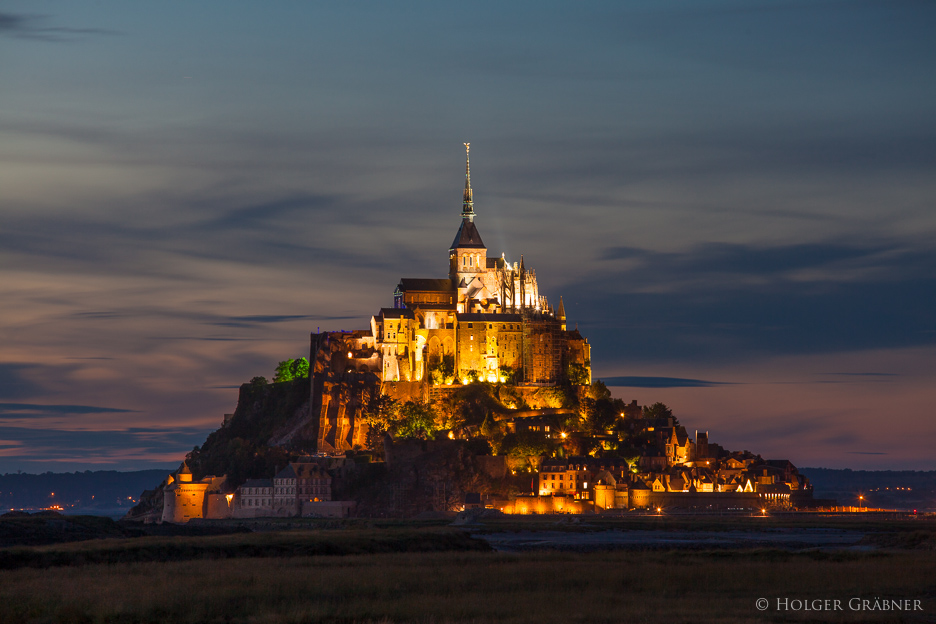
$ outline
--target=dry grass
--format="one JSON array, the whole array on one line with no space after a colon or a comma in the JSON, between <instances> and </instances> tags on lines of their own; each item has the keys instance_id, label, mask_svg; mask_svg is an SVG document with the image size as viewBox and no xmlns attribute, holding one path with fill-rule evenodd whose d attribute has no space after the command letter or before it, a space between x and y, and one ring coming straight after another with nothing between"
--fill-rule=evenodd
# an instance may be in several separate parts
<instances>
[{"instance_id":1,"label":"dry grass","mask_svg":"<svg viewBox=\"0 0 936 624\"><path fill-rule=\"evenodd\" d=\"M880 553L791 553L775 551L698 553L674 552L662 553L617 551L591 554L557 553L416 553L102 564L42 569L25 568L0 572L0 622L86 622L91 623L170 622L177 623L226 622L261 623L349 622L488 622L509 623L629 622L708 623L837 621L858 622L933 621L936 614L936 558L923 551ZM757 597L834 598L846 600L852 597L921 598L925 610L904 618L888 613L792 613L760 612L754 607Z\"/></svg>"}]
</instances>

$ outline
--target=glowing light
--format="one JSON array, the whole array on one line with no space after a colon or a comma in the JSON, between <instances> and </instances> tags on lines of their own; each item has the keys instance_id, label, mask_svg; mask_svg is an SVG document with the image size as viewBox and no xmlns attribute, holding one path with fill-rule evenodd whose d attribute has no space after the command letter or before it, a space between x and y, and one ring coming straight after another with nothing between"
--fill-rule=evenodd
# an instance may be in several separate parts
<instances>
[{"instance_id":1,"label":"glowing light","mask_svg":"<svg viewBox=\"0 0 936 624\"><path fill-rule=\"evenodd\" d=\"M231 503L233 498L234 498L234 494L227 494L226 497L228 505L230 506Z\"/></svg>"},{"instance_id":2,"label":"glowing light","mask_svg":"<svg viewBox=\"0 0 936 624\"><path fill-rule=\"evenodd\" d=\"M561 432L560 435L561 438L563 439L567 438L567 433L563 432Z\"/></svg>"},{"instance_id":3,"label":"glowing light","mask_svg":"<svg viewBox=\"0 0 936 624\"><path fill-rule=\"evenodd\" d=\"M448 436L449 439L454 439L455 437L454 433L453 431L449 431Z\"/></svg>"}]
</instances>

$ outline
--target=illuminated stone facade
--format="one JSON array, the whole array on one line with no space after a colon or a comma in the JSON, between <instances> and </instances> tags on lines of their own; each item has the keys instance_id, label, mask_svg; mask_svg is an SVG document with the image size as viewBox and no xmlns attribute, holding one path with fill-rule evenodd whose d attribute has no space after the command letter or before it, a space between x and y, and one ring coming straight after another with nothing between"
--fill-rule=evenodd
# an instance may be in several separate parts
<instances>
[{"instance_id":1,"label":"illuminated stone facade","mask_svg":"<svg viewBox=\"0 0 936 624\"><path fill-rule=\"evenodd\" d=\"M185 523L192 519L207 518L230 518L230 499L223 491L226 485L226 477L209 476L194 482L192 472L184 461L178 471L167 478L167 485L164 491L163 508L161 522Z\"/></svg>"},{"instance_id":2,"label":"illuminated stone facade","mask_svg":"<svg viewBox=\"0 0 936 624\"><path fill-rule=\"evenodd\" d=\"M374 374L382 392L398 398L428 399L430 386L438 388L477 381L508 383L530 386L551 386L567 381L584 385L591 383L590 344L576 329L568 330L562 299L555 310L539 290L535 271L522 258L511 263L504 255L490 257L476 225L469 163L466 158L466 177L460 225L450 248L447 278L402 278L393 292L393 307L382 308L372 319L369 331L313 333L311 346L312 408L320 414L318 450L332 453L362 447L366 430L359 416Z\"/></svg>"},{"instance_id":3,"label":"illuminated stone facade","mask_svg":"<svg viewBox=\"0 0 936 624\"><path fill-rule=\"evenodd\" d=\"M394 292L393 308L384 308L372 319L371 332L381 360L380 379L385 382L420 382L435 373L433 382L445 384L473 381L512 381L529 384L556 384L564 381L569 364L579 364L587 377L583 381L590 383L590 346L577 330L567 331L565 312L561 299L557 310L539 292L535 271L527 267L522 256L519 261L511 262L504 256L490 258L476 225L470 176L470 164L466 162L466 177L460 226L449 249L449 274L447 278L401 279Z\"/></svg>"}]
</instances>

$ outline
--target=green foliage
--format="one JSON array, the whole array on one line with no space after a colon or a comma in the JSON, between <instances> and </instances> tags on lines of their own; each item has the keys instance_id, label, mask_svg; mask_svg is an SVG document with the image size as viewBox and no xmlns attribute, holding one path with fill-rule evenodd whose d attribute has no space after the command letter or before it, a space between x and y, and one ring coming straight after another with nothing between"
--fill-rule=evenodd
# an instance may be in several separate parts
<instances>
[{"instance_id":1,"label":"green foliage","mask_svg":"<svg viewBox=\"0 0 936 624\"><path fill-rule=\"evenodd\" d=\"M432 405L426 403L411 401L402 404L398 401L388 396L376 393L370 399L362 411L362 418L369 427L366 442L367 450L380 451L385 433L390 432L394 437L431 439L439 429L436 411Z\"/></svg>"},{"instance_id":2,"label":"green foliage","mask_svg":"<svg viewBox=\"0 0 936 624\"><path fill-rule=\"evenodd\" d=\"M430 404L412 401L408 401L400 407L397 420L394 424L394 434L402 438L418 438L425 439L432 438L433 434L438 430L435 412Z\"/></svg>"},{"instance_id":3,"label":"green foliage","mask_svg":"<svg viewBox=\"0 0 936 624\"><path fill-rule=\"evenodd\" d=\"M392 429L399 417L400 403L389 396L382 394L378 391L370 396L362 411L362 419L368 426L368 431L365 438L365 445L368 450L382 452L382 441L385 434Z\"/></svg>"},{"instance_id":4,"label":"green foliage","mask_svg":"<svg viewBox=\"0 0 936 624\"><path fill-rule=\"evenodd\" d=\"M467 441L467 447L469 451L475 455L492 455L492 445L484 438L473 438Z\"/></svg>"},{"instance_id":5,"label":"green foliage","mask_svg":"<svg viewBox=\"0 0 936 624\"><path fill-rule=\"evenodd\" d=\"M289 359L279 362L273 379L273 383L278 383L290 381L295 379L304 378L309 376L309 363L306 358L302 357L296 359Z\"/></svg>"},{"instance_id":6,"label":"green foliage","mask_svg":"<svg viewBox=\"0 0 936 624\"><path fill-rule=\"evenodd\" d=\"M650 406L644 406L642 416L648 419L673 417L673 411L661 402L657 402ZM678 421L674 418L674 425L679 425Z\"/></svg>"},{"instance_id":7,"label":"green foliage","mask_svg":"<svg viewBox=\"0 0 936 624\"><path fill-rule=\"evenodd\" d=\"M601 434L614 429L619 424L623 422L623 415L626 405L623 400L608 397L597 399L586 397L582 402L580 409L583 430L593 434Z\"/></svg>"},{"instance_id":8,"label":"green foliage","mask_svg":"<svg viewBox=\"0 0 936 624\"><path fill-rule=\"evenodd\" d=\"M501 431L500 423L496 422L491 413L488 413L481 425L480 429L480 433L484 436L488 438L492 437Z\"/></svg>"},{"instance_id":9,"label":"green foliage","mask_svg":"<svg viewBox=\"0 0 936 624\"><path fill-rule=\"evenodd\" d=\"M265 377L261 376L255 376L248 382L251 387L255 389L263 388L268 383Z\"/></svg>"},{"instance_id":10,"label":"green foliage","mask_svg":"<svg viewBox=\"0 0 936 624\"><path fill-rule=\"evenodd\" d=\"M567 378L570 384L575 385L584 385L588 384L589 372L587 367L577 362L570 362L566 372Z\"/></svg>"},{"instance_id":11,"label":"green foliage","mask_svg":"<svg viewBox=\"0 0 936 624\"><path fill-rule=\"evenodd\" d=\"M506 454L512 457L551 456L554 451L553 443L542 432L530 431L525 432L511 433L504 436L500 449L500 454Z\"/></svg>"},{"instance_id":12,"label":"green foliage","mask_svg":"<svg viewBox=\"0 0 936 624\"><path fill-rule=\"evenodd\" d=\"M430 364L428 368L430 378L433 384L438 385L443 384L448 380L453 379L455 374L455 362L454 355L443 355L438 362Z\"/></svg>"},{"instance_id":13,"label":"green foliage","mask_svg":"<svg viewBox=\"0 0 936 624\"><path fill-rule=\"evenodd\" d=\"M515 369L509 366L503 366L499 368L499 376L504 378L504 384L510 385L514 385L522 380L522 368Z\"/></svg>"},{"instance_id":14,"label":"green foliage","mask_svg":"<svg viewBox=\"0 0 936 624\"><path fill-rule=\"evenodd\" d=\"M534 395L536 399L547 407L552 408L557 408L566 407L573 404L573 400L570 393L567 389L560 386L539 388Z\"/></svg>"},{"instance_id":15,"label":"green foliage","mask_svg":"<svg viewBox=\"0 0 936 624\"><path fill-rule=\"evenodd\" d=\"M596 380L591 384L586 392L586 397L594 400L607 399L611 399L611 392L601 380Z\"/></svg>"}]
</instances>

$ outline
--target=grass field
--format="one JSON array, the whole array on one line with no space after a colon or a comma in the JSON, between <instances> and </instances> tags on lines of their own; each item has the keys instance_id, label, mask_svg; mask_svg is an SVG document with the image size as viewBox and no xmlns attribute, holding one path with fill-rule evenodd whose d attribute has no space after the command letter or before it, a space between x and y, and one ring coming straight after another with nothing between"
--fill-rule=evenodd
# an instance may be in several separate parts
<instances>
[{"instance_id":1,"label":"grass field","mask_svg":"<svg viewBox=\"0 0 936 624\"><path fill-rule=\"evenodd\" d=\"M777 550L681 551L621 551L588 553L536 552L518 554L472 551L450 531L434 528L386 530L289 531L194 538L144 538L87 542L17 549L21 558L31 551L37 557L19 567L0 571L0 623L99 623L170 622L174 623L437 622L513 623L622 622L708 623L713 622L935 622L936 614L936 559L930 549L790 552ZM844 605L854 597L921 600L922 612L831 612L777 611L776 599L840 599ZM327 542L333 553L362 553L308 556ZM755 605L757 598L768 598L770 607L762 613Z\"/></svg>"}]
</instances>

